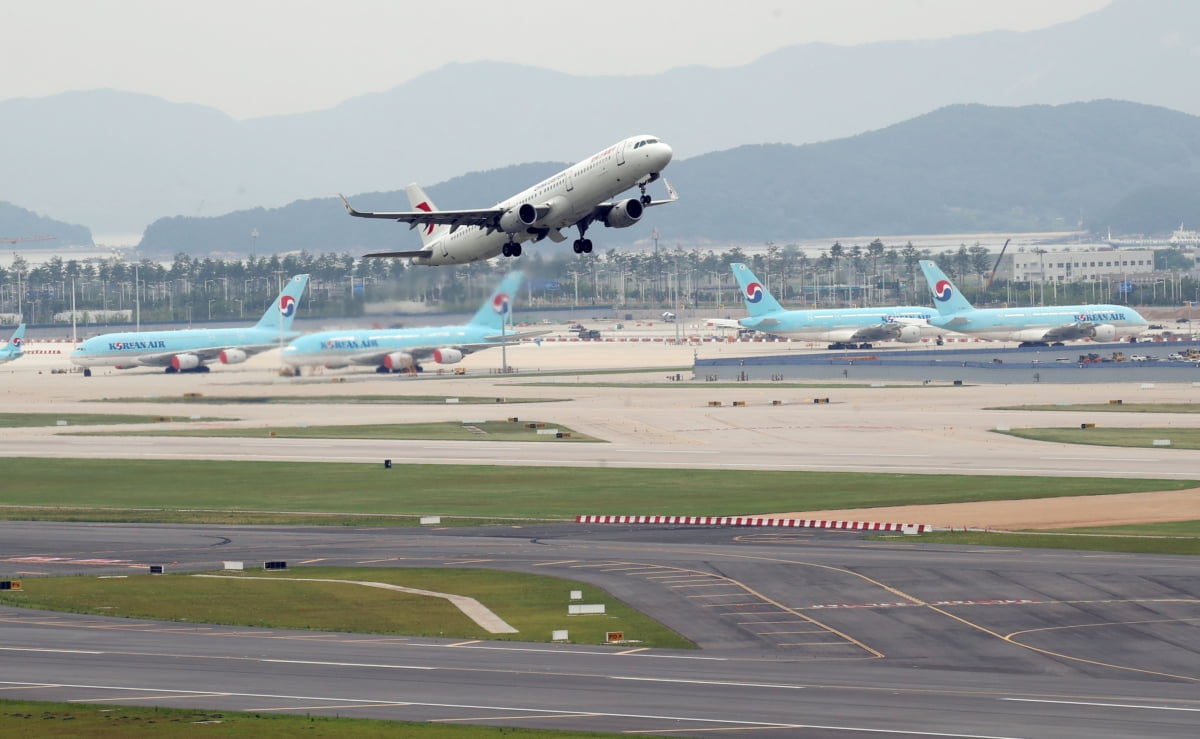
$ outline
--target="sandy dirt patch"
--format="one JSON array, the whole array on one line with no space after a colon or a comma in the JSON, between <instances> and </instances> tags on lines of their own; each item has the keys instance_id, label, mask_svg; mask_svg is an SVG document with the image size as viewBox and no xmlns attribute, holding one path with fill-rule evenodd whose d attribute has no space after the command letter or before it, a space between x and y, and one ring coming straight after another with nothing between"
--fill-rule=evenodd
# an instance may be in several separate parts
<instances>
[{"instance_id":1,"label":"sandy dirt patch","mask_svg":"<svg viewBox=\"0 0 1200 739\"><path fill-rule=\"evenodd\" d=\"M1188 490L1024 500L840 510L761 514L776 518L787 518L929 524L937 527L1012 529L1047 529L1120 525L1142 523L1200 520L1200 488Z\"/></svg>"}]
</instances>

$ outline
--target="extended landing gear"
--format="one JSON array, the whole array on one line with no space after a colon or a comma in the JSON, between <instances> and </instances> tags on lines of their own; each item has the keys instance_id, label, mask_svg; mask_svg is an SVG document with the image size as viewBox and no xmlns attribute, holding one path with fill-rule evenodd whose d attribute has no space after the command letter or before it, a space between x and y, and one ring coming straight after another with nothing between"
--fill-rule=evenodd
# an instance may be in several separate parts
<instances>
[{"instance_id":1,"label":"extended landing gear","mask_svg":"<svg viewBox=\"0 0 1200 739\"><path fill-rule=\"evenodd\" d=\"M652 201L652 197L648 195L646 191L646 186L650 183L648 182L638 184L641 194L640 200L643 205L649 205Z\"/></svg>"},{"instance_id":2,"label":"extended landing gear","mask_svg":"<svg viewBox=\"0 0 1200 739\"><path fill-rule=\"evenodd\" d=\"M86 377L91 377L92 373L90 369L91 368L84 368L83 372L83 376Z\"/></svg>"},{"instance_id":3,"label":"extended landing gear","mask_svg":"<svg viewBox=\"0 0 1200 739\"><path fill-rule=\"evenodd\" d=\"M513 242L508 242L503 245L502 250L502 255L505 257L519 257L522 253L522 248L521 244Z\"/></svg>"},{"instance_id":4,"label":"extended landing gear","mask_svg":"<svg viewBox=\"0 0 1200 739\"><path fill-rule=\"evenodd\" d=\"M593 245L591 239L582 238L574 240L573 244L573 251L578 254L587 253L591 253L593 250Z\"/></svg>"}]
</instances>

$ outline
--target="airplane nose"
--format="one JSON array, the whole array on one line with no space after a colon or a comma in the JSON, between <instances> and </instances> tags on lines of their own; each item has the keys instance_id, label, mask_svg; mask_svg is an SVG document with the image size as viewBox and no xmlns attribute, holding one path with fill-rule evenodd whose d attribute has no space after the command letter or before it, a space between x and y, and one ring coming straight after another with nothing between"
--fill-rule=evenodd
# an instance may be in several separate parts
<instances>
[{"instance_id":1,"label":"airplane nose","mask_svg":"<svg viewBox=\"0 0 1200 739\"><path fill-rule=\"evenodd\" d=\"M659 141L656 146L656 150L655 154L659 169L663 168L671 161L673 154L672 148L664 142Z\"/></svg>"}]
</instances>

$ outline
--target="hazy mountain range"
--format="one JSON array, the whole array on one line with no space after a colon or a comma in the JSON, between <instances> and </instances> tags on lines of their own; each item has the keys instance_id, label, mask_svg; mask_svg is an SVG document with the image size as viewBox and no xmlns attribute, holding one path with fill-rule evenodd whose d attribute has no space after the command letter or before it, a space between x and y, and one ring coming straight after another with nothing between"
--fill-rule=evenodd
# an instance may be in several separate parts
<instances>
[{"instance_id":1,"label":"hazy mountain range","mask_svg":"<svg viewBox=\"0 0 1200 739\"><path fill-rule=\"evenodd\" d=\"M214 109L113 90L80 91L43 98L0 101L0 200L103 233L139 233L155 219L171 215L208 216L346 192L393 190L413 180L431 184L467 173L535 161L574 162L626 135L653 132L674 145L678 165L701 156L746 145L826 141L878 129L957 103L1009 106L1114 98L1200 114L1193 77L1200 43L1200 4L1187 0L1116 0L1109 6L1075 21L1032 32L995 32L930 41L880 43L848 47L813 44L785 48L739 68L686 67L646 76L583 77L505 63L452 64L382 92L355 97L329 110L237 121Z\"/></svg>"}]
</instances>

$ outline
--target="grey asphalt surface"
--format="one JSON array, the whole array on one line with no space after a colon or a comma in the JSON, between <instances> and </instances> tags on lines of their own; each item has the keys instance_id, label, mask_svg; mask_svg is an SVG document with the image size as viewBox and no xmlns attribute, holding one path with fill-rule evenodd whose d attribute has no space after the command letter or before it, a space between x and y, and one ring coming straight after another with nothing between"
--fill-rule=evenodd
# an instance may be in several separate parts
<instances>
[{"instance_id":1,"label":"grey asphalt surface","mask_svg":"<svg viewBox=\"0 0 1200 739\"><path fill-rule=\"evenodd\" d=\"M460 530L191 526L0 522L0 571L35 586L38 575L143 573L151 563L179 572L217 569L226 560L377 566L481 566L561 576L596 584L697 642L698 650L435 639L270 630L96 617L0 608L0 696L162 705L694 736L1193 737L1200 717L1200 571L1194 558L869 542L849 533L566 524ZM34 365L4 375L9 411L188 413L234 417L229 426L450 420L516 415L561 423L612 442L586 445L255 439L198 439L64 436L59 428L5 430L0 455L27 457L170 458L378 461L438 463L539 464L1161 477L1200 480L1200 452L1047 445L992 434L997 425L1072 425L1098 417L1065 404L1113 400L1191 402L1191 385L949 388L596 388L523 384L532 378L469 378L447 382L349 375L344 383L286 381L254 368L194 377L141 374L83 377L44 374ZM526 405L376 407L321 401L306 405L218 405L192 409L153 400L187 390L215 395L413 393L574 399ZM1158 414L1098 419L1113 425L1196 425L1194 415ZM983 410L991 405L1064 403L1054 412ZM136 397L148 403L93 403L89 399Z\"/></svg>"},{"instance_id":2,"label":"grey asphalt surface","mask_svg":"<svg viewBox=\"0 0 1200 739\"><path fill-rule=\"evenodd\" d=\"M596 584L697 642L699 651L298 632L104 618L0 608L0 649L5 665L0 690L25 698L150 704L651 733L807 736L902 735L1051 737L1194 736L1200 679L1200 579L1193 558L935 546L866 541L847 533L564 524L460 530L118 525L0 522L3 568L30 576L45 574L127 574L163 562L171 573L219 568L224 560L286 559L294 567L319 558L321 565L490 567L561 576Z\"/></svg>"}]
</instances>

